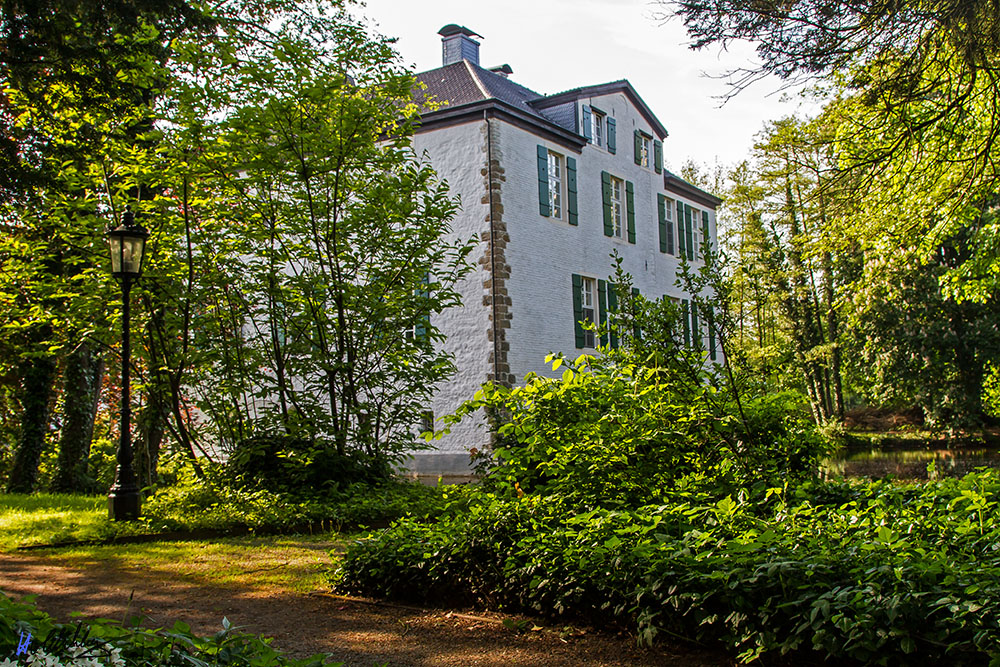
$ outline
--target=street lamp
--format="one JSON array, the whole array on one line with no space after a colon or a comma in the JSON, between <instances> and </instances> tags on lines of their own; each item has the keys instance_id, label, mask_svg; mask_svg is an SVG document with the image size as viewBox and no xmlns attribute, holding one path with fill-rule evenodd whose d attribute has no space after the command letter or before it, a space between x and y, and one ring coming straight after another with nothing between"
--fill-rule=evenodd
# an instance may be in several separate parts
<instances>
[{"instance_id":1,"label":"street lamp","mask_svg":"<svg viewBox=\"0 0 1000 667\"><path fill-rule=\"evenodd\" d=\"M130 373L130 310L129 297L132 281L137 280L141 275L145 244L149 234L142 226L136 224L131 209L126 209L120 226L107 232L112 260L112 275L120 282L122 289L122 341L121 364L122 385L120 442L117 454L117 466L114 483L110 489L108 497L109 516L111 520L132 520L139 518L141 501L133 464L134 457L131 444Z\"/></svg>"}]
</instances>

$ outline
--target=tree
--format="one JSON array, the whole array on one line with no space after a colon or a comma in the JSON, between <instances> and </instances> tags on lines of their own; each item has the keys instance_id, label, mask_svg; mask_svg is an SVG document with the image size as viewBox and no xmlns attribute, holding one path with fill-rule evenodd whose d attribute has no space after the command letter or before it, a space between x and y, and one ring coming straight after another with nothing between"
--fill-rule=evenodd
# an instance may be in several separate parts
<instances>
[{"instance_id":1,"label":"tree","mask_svg":"<svg viewBox=\"0 0 1000 667\"><path fill-rule=\"evenodd\" d=\"M168 77L164 65L170 56L170 41L186 29L211 25L203 14L179 0L152 0L142 3L43 0L39 2L5 2L0 13L0 76L5 84L0 110L0 188L3 204L0 214L5 233L0 249L4 349L6 362L18 370L22 406L19 442L8 488L31 491L49 423L48 409L61 366L67 369L63 404L66 408L57 486L63 490L79 490L92 431L94 394L101 381L89 372L92 351L107 348L100 323L110 281L93 270L96 257L103 266L102 232L109 222L96 212L115 214L114 201L99 201L99 193L118 194L117 170L107 159L115 144L137 145L150 126L150 106ZM59 363L64 351L69 351L64 364Z\"/></svg>"},{"instance_id":2,"label":"tree","mask_svg":"<svg viewBox=\"0 0 1000 667\"><path fill-rule=\"evenodd\" d=\"M189 174L171 190L188 227L212 241L188 245L205 281L165 318L192 317L196 324L180 328L193 338L189 348L208 351L204 365L186 378L193 391L190 401L210 416L215 432L206 436L225 447L260 434L286 433L333 447L340 454L354 453L390 461L415 444L414 431L426 411L434 388L454 371L449 357L442 352L434 317L460 300L454 284L468 272L469 242L446 234L457 204L426 163L413 154L409 143L418 112L412 101L413 78L400 66L388 40L370 38L362 26L333 6L310 15L288 14L273 28L273 35L246 46L254 57L240 58L240 67L197 73L181 102L175 145L189 151ZM167 368L180 367L168 357Z\"/></svg>"}]
</instances>

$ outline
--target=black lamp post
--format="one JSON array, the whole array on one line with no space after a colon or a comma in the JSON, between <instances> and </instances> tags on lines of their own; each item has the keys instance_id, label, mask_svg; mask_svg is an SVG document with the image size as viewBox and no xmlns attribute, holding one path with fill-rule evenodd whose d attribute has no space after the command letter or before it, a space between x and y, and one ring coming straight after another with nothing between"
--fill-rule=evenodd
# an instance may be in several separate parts
<instances>
[{"instance_id":1,"label":"black lamp post","mask_svg":"<svg viewBox=\"0 0 1000 667\"><path fill-rule=\"evenodd\" d=\"M132 281L137 280L141 274L145 243L149 235L143 227L135 224L134 215L130 209L126 209L121 225L107 233L112 258L112 274L122 285L122 348L121 359L122 389L120 442L117 454L117 466L115 480L108 494L109 517L113 520L132 520L139 518L141 500L133 463L134 458L131 443L130 374L130 310L129 297Z\"/></svg>"}]
</instances>

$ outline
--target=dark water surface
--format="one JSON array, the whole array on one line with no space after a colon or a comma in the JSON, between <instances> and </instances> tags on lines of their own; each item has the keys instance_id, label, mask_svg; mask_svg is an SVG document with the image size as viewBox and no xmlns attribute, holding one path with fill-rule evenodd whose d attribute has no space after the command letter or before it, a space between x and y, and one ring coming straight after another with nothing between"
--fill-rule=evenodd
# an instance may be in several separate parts
<instances>
[{"instance_id":1,"label":"dark water surface","mask_svg":"<svg viewBox=\"0 0 1000 667\"><path fill-rule=\"evenodd\" d=\"M823 461L822 470L827 476L864 477L884 477L890 475L899 479L929 479L928 467L932 462L936 477L961 477L979 467L1000 467L1000 450L990 449L949 449L897 449L889 451L874 450L864 451L847 451Z\"/></svg>"}]
</instances>

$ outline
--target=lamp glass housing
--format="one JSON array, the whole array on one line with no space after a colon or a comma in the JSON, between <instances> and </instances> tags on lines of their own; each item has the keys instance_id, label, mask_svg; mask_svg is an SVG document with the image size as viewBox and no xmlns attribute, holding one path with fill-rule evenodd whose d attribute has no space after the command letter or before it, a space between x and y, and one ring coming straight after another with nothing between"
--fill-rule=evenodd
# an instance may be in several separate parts
<instances>
[{"instance_id":1,"label":"lamp glass housing","mask_svg":"<svg viewBox=\"0 0 1000 667\"><path fill-rule=\"evenodd\" d=\"M141 274L145 243L149 233L140 226L127 226L123 224L108 233L112 264L112 274L118 277L137 277Z\"/></svg>"}]
</instances>

